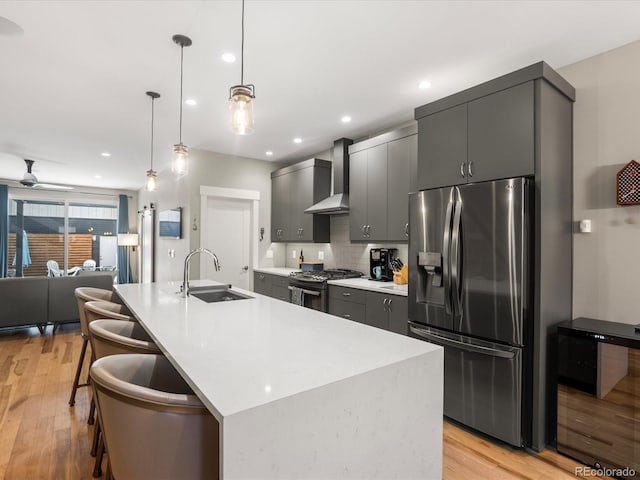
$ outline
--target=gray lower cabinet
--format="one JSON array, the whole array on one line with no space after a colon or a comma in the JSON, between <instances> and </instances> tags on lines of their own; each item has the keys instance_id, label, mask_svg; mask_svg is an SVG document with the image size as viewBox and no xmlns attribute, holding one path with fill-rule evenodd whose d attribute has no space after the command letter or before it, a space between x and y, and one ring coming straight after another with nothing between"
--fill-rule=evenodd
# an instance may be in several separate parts
<instances>
[{"instance_id":1,"label":"gray lower cabinet","mask_svg":"<svg viewBox=\"0 0 640 480\"><path fill-rule=\"evenodd\" d=\"M304 213L305 209L329 196L331 187L331 162L318 159L311 159L272 172L271 242L330 242L330 219L328 215L308 214Z\"/></svg>"},{"instance_id":2,"label":"gray lower cabinet","mask_svg":"<svg viewBox=\"0 0 640 480\"><path fill-rule=\"evenodd\" d=\"M272 275L267 274L259 272L254 272L254 283L253 288L254 292L262 295L271 296L271 285L272 287L271 279Z\"/></svg>"},{"instance_id":3,"label":"gray lower cabinet","mask_svg":"<svg viewBox=\"0 0 640 480\"><path fill-rule=\"evenodd\" d=\"M408 241L408 193L415 189L415 180L417 172L417 127L411 126L370 139L350 146L350 169L349 173L350 193L350 240L355 241L378 242L391 241Z\"/></svg>"},{"instance_id":4,"label":"gray lower cabinet","mask_svg":"<svg viewBox=\"0 0 640 480\"><path fill-rule=\"evenodd\" d=\"M254 292L288 302L290 301L290 294L288 289L289 281L287 277L259 272L254 272Z\"/></svg>"},{"instance_id":5,"label":"gray lower cabinet","mask_svg":"<svg viewBox=\"0 0 640 480\"><path fill-rule=\"evenodd\" d=\"M418 179L417 190L421 190L477 182L531 175L535 173L534 145L535 125L535 105L534 82L533 80L418 118Z\"/></svg>"},{"instance_id":6,"label":"gray lower cabinet","mask_svg":"<svg viewBox=\"0 0 640 480\"><path fill-rule=\"evenodd\" d=\"M407 297L378 293L352 288L329 285L329 313L338 316L364 324L406 335L407 331L408 312Z\"/></svg>"}]
</instances>

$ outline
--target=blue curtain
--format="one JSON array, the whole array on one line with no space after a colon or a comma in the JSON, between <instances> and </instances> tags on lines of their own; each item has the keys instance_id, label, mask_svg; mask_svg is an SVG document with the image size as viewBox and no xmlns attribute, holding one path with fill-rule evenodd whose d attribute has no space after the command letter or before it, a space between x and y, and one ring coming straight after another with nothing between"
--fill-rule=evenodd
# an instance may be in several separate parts
<instances>
[{"instance_id":1,"label":"blue curtain","mask_svg":"<svg viewBox=\"0 0 640 480\"><path fill-rule=\"evenodd\" d=\"M120 233L129 233L128 205L128 197L125 195L119 195L118 215L117 232ZM128 262L127 247L118 246L118 283L122 284L126 283L127 277L131 278L130 268Z\"/></svg>"},{"instance_id":2,"label":"blue curtain","mask_svg":"<svg viewBox=\"0 0 640 480\"><path fill-rule=\"evenodd\" d=\"M8 185L0 185L0 278L3 278L7 276L8 261L8 238L9 228L8 205Z\"/></svg>"}]
</instances>

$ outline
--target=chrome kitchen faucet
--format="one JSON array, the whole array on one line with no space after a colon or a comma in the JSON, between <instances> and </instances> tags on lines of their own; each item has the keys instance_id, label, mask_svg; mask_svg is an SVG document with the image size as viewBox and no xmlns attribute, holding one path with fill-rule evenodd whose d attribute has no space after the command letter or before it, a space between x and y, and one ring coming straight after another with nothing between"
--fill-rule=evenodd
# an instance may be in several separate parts
<instances>
[{"instance_id":1,"label":"chrome kitchen faucet","mask_svg":"<svg viewBox=\"0 0 640 480\"><path fill-rule=\"evenodd\" d=\"M190 261L192 257L196 254L201 253L205 253L209 255L213 258L215 271L220 271L220 264L218 258L215 253L208 249L204 248L198 248L193 250L186 256L184 265L183 280L180 290L181 295L185 298L189 296L189 271Z\"/></svg>"}]
</instances>

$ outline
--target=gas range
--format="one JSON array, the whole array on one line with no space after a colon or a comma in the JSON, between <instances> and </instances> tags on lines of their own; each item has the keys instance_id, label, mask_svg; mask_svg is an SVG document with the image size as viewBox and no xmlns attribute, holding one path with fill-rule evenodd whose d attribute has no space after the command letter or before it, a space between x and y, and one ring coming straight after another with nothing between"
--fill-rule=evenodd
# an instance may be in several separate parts
<instances>
[{"instance_id":1,"label":"gas range","mask_svg":"<svg viewBox=\"0 0 640 480\"><path fill-rule=\"evenodd\" d=\"M356 271L345 269L327 269L329 270L302 272L294 272L290 274L290 279L294 280L297 282L321 284L329 280L333 280L353 278L358 278L364 275L363 273Z\"/></svg>"}]
</instances>

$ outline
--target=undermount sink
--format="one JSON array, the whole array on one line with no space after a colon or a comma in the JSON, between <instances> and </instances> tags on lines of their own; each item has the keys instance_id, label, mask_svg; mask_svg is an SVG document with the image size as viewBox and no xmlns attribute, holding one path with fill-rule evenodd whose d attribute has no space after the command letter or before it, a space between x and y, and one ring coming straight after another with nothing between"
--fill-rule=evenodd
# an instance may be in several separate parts
<instances>
[{"instance_id":1,"label":"undermount sink","mask_svg":"<svg viewBox=\"0 0 640 480\"><path fill-rule=\"evenodd\" d=\"M190 295L208 303L221 302L255 298L232 290L230 284L228 285L194 287L189 290Z\"/></svg>"}]
</instances>

